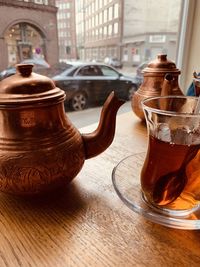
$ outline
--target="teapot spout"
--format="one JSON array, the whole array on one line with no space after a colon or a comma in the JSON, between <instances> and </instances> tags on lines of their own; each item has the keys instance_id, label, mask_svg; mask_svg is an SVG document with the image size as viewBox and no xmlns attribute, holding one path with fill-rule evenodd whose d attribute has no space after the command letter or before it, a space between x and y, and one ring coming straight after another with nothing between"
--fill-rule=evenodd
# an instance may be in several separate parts
<instances>
[{"instance_id":1,"label":"teapot spout","mask_svg":"<svg viewBox=\"0 0 200 267\"><path fill-rule=\"evenodd\" d=\"M172 91L174 78L171 74L167 73L164 78L164 80L161 92L161 96L167 96L172 94Z\"/></svg>"},{"instance_id":2,"label":"teapot spout","mask_svg":"<svg viewBox=\"0 0 200 267\"><path fill-rule=\"evenodd\" d=\"M118 110L121 105L125 103L125 101L119 99L115 96L114 92L111 92L106 101L101 112L100 120L99 124L97 128L94 132L87 134L82 134L82 138L84 143L85 151L85 158L88 159L96 156L106 150L112 142L115 134L116 116Z\"/></svg>"},{"instance_id":3,"label":"teapot spout","mask_svg":"<svg viewBox=\"0 0 200 267\"><path fill-rule=\"evenodd\" d=\"M167 73L164 78L163 84L161 92L161 96L176 95L183 95L183 93L179 87L177 78L171 74L169 73Z\"/></svg>"}]
</instances>

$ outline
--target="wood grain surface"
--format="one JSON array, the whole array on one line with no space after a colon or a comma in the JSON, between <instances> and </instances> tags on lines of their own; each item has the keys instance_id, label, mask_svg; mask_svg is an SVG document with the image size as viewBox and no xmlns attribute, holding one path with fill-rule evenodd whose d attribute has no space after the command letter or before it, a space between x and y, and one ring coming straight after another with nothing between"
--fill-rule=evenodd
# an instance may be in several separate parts
<instances>
[{"instance_id":1,"label":"wood grain surface","mask_svg":"<svg viewBox=\"0 0 200 267\"><path fill-rule=\"evenodd\" d=\"M117 126L115 139L110 147L103 153L97 157L86 161L81 171L69 187L45 197L32 200L0 194L0 267L8 266L13 267L23 266L46 267L87 267L91 266L104 267L154 266L193 266L200 266L200 231L186 231L167 228L150 222L127 208L117 196L112 185L111 176L112 170L121 159L134 153L145 151L147 143L145 126L130 112L117 117ZM81 132L90 132L95 126L83 128Z\"/></svg>"}]
</instances>

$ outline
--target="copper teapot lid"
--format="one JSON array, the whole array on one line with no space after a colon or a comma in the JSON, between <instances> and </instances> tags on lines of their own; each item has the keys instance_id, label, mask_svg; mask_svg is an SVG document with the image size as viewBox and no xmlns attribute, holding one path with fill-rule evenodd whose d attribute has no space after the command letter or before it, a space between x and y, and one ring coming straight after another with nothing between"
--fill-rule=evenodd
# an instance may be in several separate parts
<instances>
[{"instance_id":1,"label":"copper teapot lid","mask_svg":"<svg viewBox=\"0 0 200 267\"><path fill-rule=\"evenodd\" d=\"M148 65L143 71L143 73L147 73L151 72L156 73L171 73L171 72L175 73L180 74L180 70L176 68L176 66L174 62L170 60L167 59L167 55L165 54L159 54L155 60L151 61Z\"/></svg>"},{"instance_id":2,"label":"copper teapot lid","mask_svg":"<svg viewBox=\"0 0 200 267\"><path fill-rule=\"evenodd\" d=\"M16 74L9 77L5 79L0 82L0 105L4 104L11 105L23 105L35 103L41 103L49 101L55 100L59 101L64 100L65 94L62 90L56 87L53 81L49 78L45 76L40 75L33 72L32 71L34 64L18 64L16 67Z\"/></svg>"}]
</instances>

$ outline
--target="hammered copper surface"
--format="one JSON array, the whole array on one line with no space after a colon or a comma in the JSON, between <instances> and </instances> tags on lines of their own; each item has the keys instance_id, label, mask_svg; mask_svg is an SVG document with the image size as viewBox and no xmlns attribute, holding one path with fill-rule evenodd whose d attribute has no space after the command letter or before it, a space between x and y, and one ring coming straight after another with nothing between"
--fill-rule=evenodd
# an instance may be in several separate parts
<instances>
[{"instance_id":1,"label":"hammered copper surface","mask_svg":"<svg viewBox=\"0 0 200 267\"><path fill-rule=\"evenodd\" d=\"M178 77L180 74L180 70L177 69L175 63L167 59L167 55L158 55L156 60L149 63L147 67L143 70L144 78L143 82L139 88L133 96L131 104L133 111L141 120L145 119L141 104L141 101L148 97L154 97L164 95L183 95L178 83ZM166 83L164 83L166 73L170 75L170 79L168 75Z\"/></svg>"},{"instance_id":2,"label":"hammered copper surface","mask_svg":"<svg viewBox=\"0 0 200 267\"><path fill-rule=\"evenodd\" d=\"M85 159L95 156L104 151L111 143L113 139L115 131L115 123L117 110L124 102L117 99L113 92L109 96L103 108L98 128L92 134L82 135L72 124L65 114L64 103L65 92L54 86L54 84L49 78L33 73L31 65L19 65L17 74L4 80L0 85L0 186L0 190L5 192L23 195L36 194L55 189L70 182L76 176L83 166Z\"/></svg>"}]
</instances>

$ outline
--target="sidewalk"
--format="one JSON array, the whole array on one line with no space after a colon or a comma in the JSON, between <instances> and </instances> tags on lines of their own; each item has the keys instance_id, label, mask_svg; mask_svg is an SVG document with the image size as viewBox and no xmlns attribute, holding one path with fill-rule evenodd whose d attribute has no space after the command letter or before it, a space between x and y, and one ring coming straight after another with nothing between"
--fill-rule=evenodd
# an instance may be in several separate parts
<instances>
[{"instance_id":1,"label":"sidewalk","mask_svg":"<svg viewBox=\"0 0 200 267\"><path fill-rule=\"evenodd\" d=\"M99 121L100 117L100 113L102 109L102 106L97 106L99 107L94 107L90 108L80 111L75 111L67 112L67 115L74 125L75 126L78 128L84 127L95 123ZM126 103L121 106L117 114L122 114L126 112L132 111L131 104L130 100L129 102L128 100Z\"/></svg>"}]
</instances>

